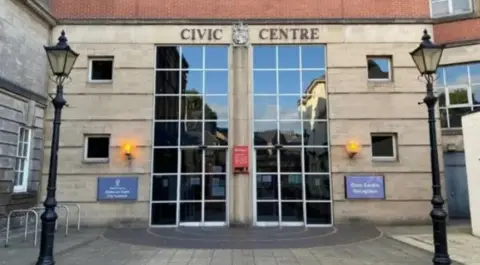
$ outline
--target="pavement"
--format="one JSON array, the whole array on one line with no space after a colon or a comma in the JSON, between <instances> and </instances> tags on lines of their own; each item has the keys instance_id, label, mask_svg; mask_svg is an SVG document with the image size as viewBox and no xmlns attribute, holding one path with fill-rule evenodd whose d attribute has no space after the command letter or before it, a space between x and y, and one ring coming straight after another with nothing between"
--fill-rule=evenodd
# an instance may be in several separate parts
<instances>
[{"instance_id":1,"label":"pavement","mask_svg":"<svg viewBox=\"0 0 480 265\"><path fill-rule=\"evenodd\" d=\"M71 229L68 238L60 232L57 233L55 244L55 260L57 265L195 265L319 265L323 264L348 265L369 265L432 264L432 259L431 226L416 226L414 227L379 227L377 236L371 238L358 240L351 240L323 246L240 249L221 248L203 249L194 248L168 247L164 245L160 247L147 244L133 244L126 240L119 241L119 237L109 236L116 230L108 229L94 229L86 228L79 231ZM449 227L449 244L451 257L456 260L453 264L480 265L480 256L474 252L480 250L480 239L469 235L468 227L462 226ZM8 248L0 247L0 265L27 265L34 264L38 255L38 245L34 248L32 236L24 243L22 236L12 240ZM118 234L124 234L131 237L130 233L122 233L121 229L117 229ZM166 239L158 238L159 242ZM265 236L272 238L273 234Z\"/></svg>"}]
</instances>

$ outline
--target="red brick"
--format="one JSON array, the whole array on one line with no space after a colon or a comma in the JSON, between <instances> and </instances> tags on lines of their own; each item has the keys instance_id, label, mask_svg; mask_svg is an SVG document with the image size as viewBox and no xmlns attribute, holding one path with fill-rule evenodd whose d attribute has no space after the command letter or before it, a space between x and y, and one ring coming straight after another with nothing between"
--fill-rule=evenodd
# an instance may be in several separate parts
<instances>
[{"instance_id":1,"label":"red brick","mask_svg":"<svg viewBox=\"0 0 480 265\"><path fill-rule=\"evenodd\" d=\"M434 25L434 31L435 41L438 43L449 43L453 42L462 41L476 40L480 39L480 18L474 18L472 19L462 20L445 23L438 24Z\"/></svg>"}]
</instances>

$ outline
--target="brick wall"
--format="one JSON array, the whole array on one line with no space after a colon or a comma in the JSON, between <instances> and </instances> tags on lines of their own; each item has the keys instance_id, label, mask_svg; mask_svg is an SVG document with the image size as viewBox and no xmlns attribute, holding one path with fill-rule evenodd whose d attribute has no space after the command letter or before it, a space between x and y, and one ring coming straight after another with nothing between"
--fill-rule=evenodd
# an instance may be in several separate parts
<instances>
[{"instance_id":1,"label":"brick wall","mask_svg":"<svg viewBox=\"0 0 480 265\"><path fill-rule=\"evenodd\" d=\"M472 18L463 20L441 23L434 26L434 31L435 41L438 43L447 43L463 41L476 40L480 39L480 18Z\"/></svg>"},{"instance_id":2,"label":"brick wall","mask_svg":"<svg viewBox=\"0 0 480 265\"><path fill-rule=\"evenodd\" d=\"M296 19L345 18L428 18L430 14L428 0L264 0L260 1L252 0L164 0L160 1L154 0L53 0L52 10L55 16L60 19L81 19L106 18L131 19L135 18L166 19Z\"/></svg>"}]
</instances>

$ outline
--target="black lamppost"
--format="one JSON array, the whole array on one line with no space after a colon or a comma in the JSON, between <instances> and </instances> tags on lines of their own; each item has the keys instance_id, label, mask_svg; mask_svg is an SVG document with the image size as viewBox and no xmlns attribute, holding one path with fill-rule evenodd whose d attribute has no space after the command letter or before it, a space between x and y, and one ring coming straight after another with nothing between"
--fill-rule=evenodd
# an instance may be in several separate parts
<instances>
[{"instance_id":1,"label":"black lamppost","mask_svg":"<svg viewBox=\"0 0 480 265\"><path fill-rule=\"evenodd\" d=\"M67 43L67 39L63 30L57 44L53 46L44 47L46 52L49 63L57 85L56 93L54 98L52 98L52 103L54 107L54 115L50 162L47 189L47 194L44 203L45 210L41 216L42 223L41 238L39 256L36 265L51 265L55 264L53 256L54 242L55 226L58 216L55 210L57 203L55 196L56 190L56 184L57 172L59 140L61 117L61 112L66 102L63 96L63 86L64 80L68 77L79 54L73 51Z\"/></svg>"},{"instance_id":2,"label":"black lamppost","mask_svg":"<svg viewBox=\"0 0 480 265\"><path fill-rule=\"evenodd\" d=\"M425 28L421 44L415 50L410 53L421 75L426 80L426 95L423 101L427 106L428 110L429 135L430 141L430 153L432 177L432 182L433 196L431 202L433 208L430 214L432 219L433 227L434 254L433 261L434 265L448 265L452 263L448 253L447 236L447 227L446 223L447 219L447 213L444 209L444 200L442 196L440 175L438 157L437 140L435 120L435 107L437 100L433 90L433 83L435 80L435 75L443 53L444 45L437 45L431 42L431 37Z\"/></svg>"}]
</instances>

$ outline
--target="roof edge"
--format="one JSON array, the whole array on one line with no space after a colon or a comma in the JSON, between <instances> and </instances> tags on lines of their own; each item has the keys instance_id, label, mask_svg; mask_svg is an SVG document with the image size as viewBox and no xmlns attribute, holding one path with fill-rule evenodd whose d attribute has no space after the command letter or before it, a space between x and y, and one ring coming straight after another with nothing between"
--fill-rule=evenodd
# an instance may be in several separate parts
<instances>
[{"instance_id":1,"label":"roof edge","mask_svg":"<svg viewBox=\"0 0 480 265\"><path fill-rule=\"evenodd\" d=\"M55 26L59 24L57 19L42 5L35 0L22 0L23 3L31 10L38 15L42 19L51 27Z\"/></svg>"}]
</instances>

